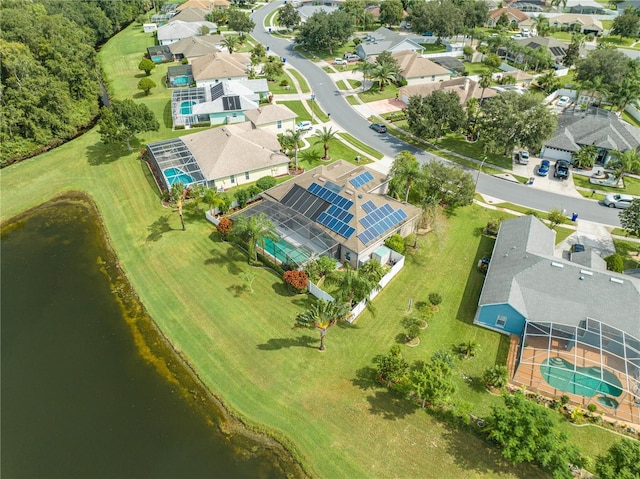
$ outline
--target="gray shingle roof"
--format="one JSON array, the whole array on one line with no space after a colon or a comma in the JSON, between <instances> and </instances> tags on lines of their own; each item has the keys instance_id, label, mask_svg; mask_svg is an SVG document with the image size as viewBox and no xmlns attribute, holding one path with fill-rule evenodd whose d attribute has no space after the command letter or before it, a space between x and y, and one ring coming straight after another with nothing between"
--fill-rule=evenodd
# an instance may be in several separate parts
<instances>
[{"instance_id":1,"label":"gray shingle roof","mask_svg":"<svg viewBox=\"0 0 640 479\"><path fill-rule=\"evenodd\" d=\"M640 338L640 281L632 277L592 268L553 256L555 234L532 215L503 221L496 241L488 272L478 305L508 303L530 321L548 321L575 326L588 317L592 318L624 331L636 338Z\"/></svg>"}]
</instances>

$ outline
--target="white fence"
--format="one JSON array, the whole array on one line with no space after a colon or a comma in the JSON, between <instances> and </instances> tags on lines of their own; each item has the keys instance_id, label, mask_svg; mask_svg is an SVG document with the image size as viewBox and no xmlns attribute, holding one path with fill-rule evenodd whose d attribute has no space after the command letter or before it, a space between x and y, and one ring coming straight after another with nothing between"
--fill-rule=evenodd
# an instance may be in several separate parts
<instances>
[{"instance_id":1,"label":"white fence","mask_svg":"<svg viewBox=\"0 0 640 479\"><path fill-rule=\"evenodd\" d=\"M334 301L334 298L329 294L313 283L313 282L309 281L308 286L309 293L313 295L315 297L322 300L329 301Z\"/></svg>"},{"instance_id":2,"label":"white fence","mask_svg":"<svg viewBox=\"0 0 640 479\"><path fill-rule=\"evenodd\" d=\"M395 263L386 275L380 280L379 284L380 288L369 293L368 298L371 302L378 294L399 272L404 266L405 257L393 251L390 260ZM366 301L364 299L353 308L347 320L350 323L354 322L357 318L364 310L366 307Z\"/></svg>"},{"instance_id":3,"label":"white fence","mask_svg":"<svg viewBox=\"0 0 640 479\"><path fill-rule=\"evenodd\" d=\"M625 111L631 115L634 118L639 121L640 121L640 110L634 106L630 104L626 104Z\"/></svg>"}]
</instances>

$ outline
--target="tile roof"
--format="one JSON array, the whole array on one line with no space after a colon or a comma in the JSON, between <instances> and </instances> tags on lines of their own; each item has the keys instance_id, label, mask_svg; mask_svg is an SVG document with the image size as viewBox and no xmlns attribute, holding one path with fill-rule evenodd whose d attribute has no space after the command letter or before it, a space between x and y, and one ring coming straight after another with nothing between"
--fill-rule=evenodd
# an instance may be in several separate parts
<instances>
[{"instance_id":1,"label":"tile roof","mask_svg":"<svg viewBox=\"0 0 640 479\"><path fill-rule=\"evenodd\" d=\"M406 50L393 53L392 57L397 60L401 76L407 79L418 78L432 76L450 75L450 71L428 59L423 57L412 50Z\"/></svg>"},{"instance_id":2,"label":"tile roof","mask_svg":"<svg viewBox=\"0 0 640 479\"><path fill-rule=\"evenodd\" d=\"M553 255L555 234L536 218L530 215L503 221L494 248L493 253L478 305L508 303L530 321L548 321L575 326L588 317L592 318L622 330L640 339L640 281L632 277L604 270L587 267Z\"/></svg>"},{"instance_id":3,"label":"tile roof","mask_svg":"<svg viewBox=\"0 0 640 479\"><path fill-rule=\"evenodd\" d=\"M247 76L247 65L238 61L238 55L219 52L214 52L193 59L191 62L195 81L202 80L227 78L242 77ZM241 54L244 58L247 55Z\"/></svg>"},{"instance_id":4,"label":"tile roof","mask_svg":"<svg viewBox=\"0 0 640 479\"><path fill-rule=\"evenodd\" d=\"M178 20L176 20L159 27L157 31L157 37L159 42L175 39L181 39L193 36L198 36L200 33L201 26L206 26L214 31L218 27L213 23L205 21L193 22L185 22Z\"/></svg>"},{"instance_id":5,"label":"tile roof","mask_svg":"<svg viewBox=\"0 0 640 479\"><path fill-rule=\"evenodd\" d=\"M180 54L188 58L192 58L206 55L218 51L217 45L220 45L223 39L223 35L208 35L204 36L193 36L182 39L169 45L169 48L173 55L177 55Z\"/></svg>"},{"instance_id":6,"label":"tile roof","mask_svg":"<svg viewBox=\"0 0 640 479\"><path fill-rule=\"evenodd\" d=\"M283 164L288 164L289 158L280 152L280 145L276 136L268 131L253 129L249 123L227 125L180 137L195 158L203 174L207 180L222 178L232 175Z\"/></svg>"},{"instance_id":7,"label":"tile roof","mask_svg":"<svg viewBox=\"0 0 640 479\"><path fill-rule=\"evenodd\" d=\"M523 12L514 8L500 8L489 12L489 18L496 19L500 17L504 13L512 16L519 21L523 21L529 19L529 16Z\"/></svg>"},{"instance_id":8,"label":"tile roof","mask_svg":"<svg viewBox=\"0 0 640 479\"><path fill-rule=\"evenodd\" d=\"M255 126L273 123L279 120L286 120L295 119L297 114L284 105L271 104L258 107L260 108L245 111L245 117L252 122Z\"/></svg>"}]
</instances>

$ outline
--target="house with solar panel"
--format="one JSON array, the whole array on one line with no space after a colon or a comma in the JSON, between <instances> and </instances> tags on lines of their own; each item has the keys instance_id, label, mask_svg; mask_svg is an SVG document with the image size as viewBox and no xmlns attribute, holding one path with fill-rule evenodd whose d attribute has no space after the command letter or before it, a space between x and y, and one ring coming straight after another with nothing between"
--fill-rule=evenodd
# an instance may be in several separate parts
<instances>
[{"instance_id":1,"label":"house with solar panel","mask_svg":"<svg viewBox=\"0 0 640 479\"><path fill-rule=\"evenodd\" d=\"M261 102L268 101L268 85L266 79L224 80L220 82L199 87L185 88L173 90L171 103L173 127L181 127L188 128L192 125L216 125L246 122L245 111L259 108Z\"/></svg>"},{"instance_id":2,"label":"house with solar panel","mask_svg":"<svg viewBox=\"0 0 640 479\"><path fill-rule=\"evenodd\" d=\"M631 276L608 271L602 258L590 252L568 259L554 255L556 233L532 215L502 221L480 297L474 323L510 336L511 343L507 361L513 383L552 397L567 395L573 403L586 408L591 403L609 415L640 425L640 280Z\"/></svg>"},{"instance_id":3,"label":"house with solar panel","mask_svg":"<svg viewBox=\"0 0 640 479\"><path fill-rule=\"evenodd\" d=\"M385 239L396 233L406 236L414 232L416 223L421 215L421 210L415 206L398 201L386 195L388 184L388 176L364 166L355 166L342 159L328 165L322 165L262 193L264 200L238 214L249 216L265 213L276 226L280 239L277 243L271 242L265 245L265 252L281 262L293 261L299 265L313 255L327 255L344 263L350 263L355 269L374 256L383 261L391 253L383 244Z\"/></svg>"},{"instance_id":4,"label":"house with solar panel","mask_svg":"<svg viewBox=\"0 0 640 479\"><path fill-rule=\"evenodd\" d=\"M152 143L147 146L149 166L161 191L170 189L175 183L182 183L185 187L199 185L220 191L236 186L256 181L265 176L282 176L288 174L289 158L280 151L280 145L276 135L266 130L256 129L249 122L241 124L224 126L210 129L172 139Z\"/></svg>"}]
</instances>

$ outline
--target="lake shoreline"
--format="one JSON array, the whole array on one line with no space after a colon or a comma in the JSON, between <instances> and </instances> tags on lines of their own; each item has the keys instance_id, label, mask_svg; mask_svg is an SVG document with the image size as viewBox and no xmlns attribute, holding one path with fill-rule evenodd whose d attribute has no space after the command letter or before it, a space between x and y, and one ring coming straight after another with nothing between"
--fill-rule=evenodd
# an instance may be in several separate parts
<instances>
[{"instance_id":1,"label":"lake shoreline","mask_svg":"<svg viewBox=\"0 0 640 479\"><path fill-rule=\"evenodd\" d=\"M239 414L227 407L223 399L208 389L187 357L177 349L147 312L120 264L99 208L89 194L79 191L69 191L50 198L46 202L19 213L0 224L0 228L5 232L19 226L21 222L44 209L62 207L66 204L80 205L87 210L87 214L95 217L101 232L102 249L107 257L98 259L100 269L108 279L112 293L117 300L122 312L122 317L128 325L138 351L144 360L153 365L155 370L166 380L176 387L192 408L200 413L207 424L214 426L231 442L236 450L240 450L242 455L268 455L287 478L309 478L301 461L296 457L294 445L285 438L278 438L276 434L257 425L250 424Z\"/></svg>"}]
</instances>

